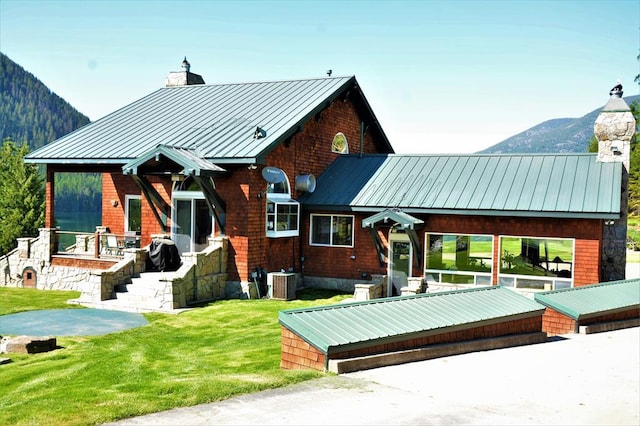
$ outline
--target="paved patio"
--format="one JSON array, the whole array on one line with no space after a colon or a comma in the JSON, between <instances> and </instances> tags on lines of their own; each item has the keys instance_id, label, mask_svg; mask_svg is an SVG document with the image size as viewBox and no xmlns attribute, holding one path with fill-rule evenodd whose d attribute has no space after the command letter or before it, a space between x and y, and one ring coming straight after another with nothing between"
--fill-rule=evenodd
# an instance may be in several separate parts
<instances>
[{"instance_id":1,"label":"paved patio","mask_svg":"<svg viewBox=\"0 0 640 426\"><path fill-rule=\"evenodd\" d=\"M106 334L146 325L147 321L143 315L135 313L95 309L59 309L55 310L38 310L0 316L0 335L56 336L81 336Z\"/></svg>"}]
</instances>

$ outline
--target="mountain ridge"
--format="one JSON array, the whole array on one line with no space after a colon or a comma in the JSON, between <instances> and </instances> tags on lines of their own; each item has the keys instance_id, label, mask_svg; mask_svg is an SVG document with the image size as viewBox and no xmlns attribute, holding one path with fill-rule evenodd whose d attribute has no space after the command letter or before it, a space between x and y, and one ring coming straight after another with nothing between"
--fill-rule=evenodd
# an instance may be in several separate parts
<instances>
[{"instance_id":1,"label":"mountain ridge","mask_svg":"<svg viewBox=\"0 0 640 426\"><path fill-rule=\"evenodd\" d=\"M587 152L593 133L593 126L604 105L578 118L556 118L545 121L506 139L479 152L481 154L522 153L564 153ZM623 97L628 105L640 99L640 95Z\"/></svg>"}]
</instances>

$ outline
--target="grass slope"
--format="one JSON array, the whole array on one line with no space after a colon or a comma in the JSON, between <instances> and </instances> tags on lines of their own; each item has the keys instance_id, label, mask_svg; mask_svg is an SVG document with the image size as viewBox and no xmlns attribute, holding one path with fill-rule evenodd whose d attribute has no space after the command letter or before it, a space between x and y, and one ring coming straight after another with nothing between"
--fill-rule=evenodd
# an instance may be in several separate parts
<instances>
[{"instance_id":1,"label":"grass slope","mask_svg":"<svg viewBox=\"0 0 640 426\"><path fill-rule=\"evenodd\" d=\"M335 303L349 296L320 292L302 292L298 295L304 299L289 302L272 300L237 300L221 301L176 315L166 314L147 314L148 326L102 336L59 338L57 343L63 348L49 353L26 355L10 354L13 362L0 367L0 415L3 424L40 424L75 425L97 424L178 407L217 401L241 394L279 387L321 376L318 371L289 371L280 369L280 326L277 319L279 310ZM0 314L19 311L22 303L33 309L46 309L60 307L59 300L77 297L74 292L35 292L29 290L0 288ZM40 293L57 301L49 304L48 299L34 303L31 298Z\"/></svg>"}]
</instances>

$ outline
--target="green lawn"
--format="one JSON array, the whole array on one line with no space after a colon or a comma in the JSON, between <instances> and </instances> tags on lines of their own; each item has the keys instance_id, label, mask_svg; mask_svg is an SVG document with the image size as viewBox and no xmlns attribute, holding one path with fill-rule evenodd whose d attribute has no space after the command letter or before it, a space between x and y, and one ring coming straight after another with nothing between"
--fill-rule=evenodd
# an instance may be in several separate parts
<instances>
[{"instance_id":1,"label":"green lawn","mask_svg":"<svg viewBox=\"0 0 640 426\"><path fill-rule=\"evenodd\" d=\"M324 375L316 371L289 371L280 369L280 326L277 319L279 310L334 303L350 296L318 291L302 291L296 301L254 300L237 300L221 301L179 314L147 314L148 326L102 336L58 338L60 349L47 353L27 355L7 354L14 362L0 366L0 416L3 424L31 425L36 424L75 425L97 424L178 407L222 400L236 395L284 386ZM29 310L67 307L65 300L77 297L77 293L0 288L0 314Z\"/></svg>"}]
</instances>

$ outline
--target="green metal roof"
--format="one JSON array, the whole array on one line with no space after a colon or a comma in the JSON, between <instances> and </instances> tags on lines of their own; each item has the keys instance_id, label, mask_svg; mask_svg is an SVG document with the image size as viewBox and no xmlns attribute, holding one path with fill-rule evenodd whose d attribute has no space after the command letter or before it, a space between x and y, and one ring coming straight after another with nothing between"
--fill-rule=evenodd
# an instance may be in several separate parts
<instances>
[{"instance_id":1,"label":"green metal roof","mask_svg":"<svg viewBox=\"0 0 640 426\"><path fill-rule=\"evenodd\" d=\"M280 323L319 350L326 354L337 353L378 344L389 343L415 337L421 337L502 322L508 319L524 318L542 314L544 310L543 306L511 290L500 287L483 287L465 290L405 296L303 309L280 311L279 316Z\"/></svg>"},{"instance_id":2,"label":"green metal roof","mask_svg":"<svg viewBox=\"0 0 640 426\"><path fill-rule=\"evenodd\" d=\"M198 154L192 150L160 145L141 155L136 159L123 166L123 170L124 174L138 174L159 172L163 172L167 170L167 166L165 162L161 162L161 157L165 157L171 161L174 165L175 170L173 172L199 176L225 172L224 169L198 156Z\"/></svg>"},{"instance_id":3,"label":"green metal roof","mask_svg":"<svg viewBox=\"0 0 640 426\"><path fill-rule=\"evenodd\" d=\"M640 279L632 279L572 288L540 293L534 295L536 301L576 320L613 313L635 307L640 307Z\"/></svg>"},{"instance_id":4,"label":"green metal roof","mask_svg":"<svg viewBox=\"0 0 640 426\"><path fill-rule=\"evenodd\" d=\"M423 155L379 154L363 155L340 155L318 178L315 192L303 196L300 200L304 208L349 211L378 212L390 207L398 208L408 214L423 213L590 218L618 218L620 213L620 193L622 174L622 163L605 163L596 161L596 154L515 154Z\"/></svg>"},{"instance_id":5,"label":"green metal roof","mask_svg":"<svg viewBox=\"0 0 640 426\"><path fill-rule=\"evenodd\" d=\"M264 155L296 133L304 123L330 105L333 100L350 92L362 110L364 119L386 144L385 151L394 152L355 78L351 76L301 80L211 85L194 85L162 88L27 155L25 161L37 163L87 164L126 164L159 145L195 150L201 157L217 163L260 163Z\"/></svg>"}]
</instances>

